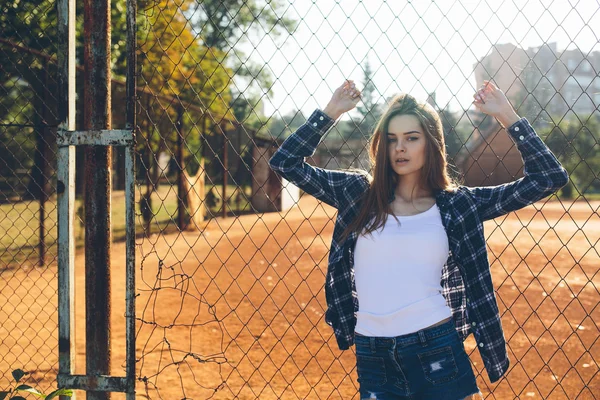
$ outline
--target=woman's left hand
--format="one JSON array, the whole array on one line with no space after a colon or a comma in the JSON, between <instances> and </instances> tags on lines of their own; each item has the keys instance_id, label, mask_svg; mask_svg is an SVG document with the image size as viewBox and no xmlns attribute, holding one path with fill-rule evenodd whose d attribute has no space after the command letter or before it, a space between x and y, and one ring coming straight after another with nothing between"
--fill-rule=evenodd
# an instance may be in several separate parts
<instances>
[{"instance_id":1,"label":"woman's left hand","mask_svg":"<svg viewBox=\"0 0 600 400\"><path fill-rule=\"evenodd\" d=\"M518 121L520 118L516 113L504 93L497 87L493 83L485 80L484 83L478 91L473 95L474 99L473 103L478 110L484 113L494 117L505 127L507 127Z\"/></svg>"}]
</instances>

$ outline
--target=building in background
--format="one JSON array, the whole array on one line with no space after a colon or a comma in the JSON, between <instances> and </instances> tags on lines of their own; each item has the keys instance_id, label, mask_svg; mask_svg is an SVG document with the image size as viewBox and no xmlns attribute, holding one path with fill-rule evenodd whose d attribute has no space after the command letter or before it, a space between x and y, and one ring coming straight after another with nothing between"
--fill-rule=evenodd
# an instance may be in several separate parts
<instances>
[{"instance_id":1,"label":"building in background","mask_svg":"<svg viewBox=\"0 0 600 400\"><path fill-rule=\"evenodd\" d=\"M474 72L477 88L487 79L493 80L507 95L523 115L532 120L541 116L545 121L549 118L561 118L570 111L577 114L589 114L594 112L600 103L600 80L597 73L600 69L600 52L596 51L586 54L577 48L572 50L558 51L556 43L549 43L541 46L522 49L512 44L502 44L494 46L491 52L474 65Z\"/></svg>"},{"instance_id":2,"label":"building in background","mask_svg":"<svg viewBox=\"0 0 600 400\"><path fill-rule=\"evenodd\" d=\"M523 49L511 44L500 44L493 47L491 52L474 65L474 73L476 80L476 87L480 87L484 80L491 80L505 92L520 116L525 117L536 127L558 124L563 119L587 116L597 111L600 100L600 80L597 75L600 68L600 52L595 51L587 54L578 49L558 51L556 43L550 43L537 47ZM479 122L477 134L473 135L456 156L456 164L464 176L464 184L469 186L484 185L496 185L512 181L523 176L523 164L518 150L508 135L494 120L479 113L474 113L473 120Z\"/></svg>"}]
</instances>

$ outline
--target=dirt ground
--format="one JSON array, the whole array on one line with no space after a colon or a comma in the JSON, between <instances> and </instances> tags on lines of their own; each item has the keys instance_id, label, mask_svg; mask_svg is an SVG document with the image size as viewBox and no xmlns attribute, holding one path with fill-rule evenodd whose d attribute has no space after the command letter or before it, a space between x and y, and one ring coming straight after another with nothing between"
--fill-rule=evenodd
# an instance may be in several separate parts
<instances>
[{"instance_id":1,"label":"dirt ground","mask_svg":"<svg viewBox=\"0 0 600 400\"><path fill-rule=\"evenodd\" d=\"M338 351L331 328L324 321L325 302L323 285L336 210L305 195L297 206L288 211L211 220L203 233L191 232L138 239L137 267L137 345L138 397L154 399L295 399L299 398L357 399L357 388L354 350ZM561 203L556 201L543 201L485 224L492 271L511 361L510 371L498 383L490 384L471 335L465 343L485 399L600 399L600 293L600 256L597 250L600 238L600 202ZM56 266L42 270L32 267L0 272L0 283L7 283L0 291L0 391L7 387L10 368L18 366L33 373L28 381L45 390L55 387L57 357ZM112 294L112 374L123 376L125 355L124 300L125 296L124 243L113 245ZM84 263L82 252L76 256L76 296L77 372L83 374L85 370ZM126 398L121 394L114 394L113 399ZM78 399L86 395L77 391Z\"/></svg>"}]
</instances>

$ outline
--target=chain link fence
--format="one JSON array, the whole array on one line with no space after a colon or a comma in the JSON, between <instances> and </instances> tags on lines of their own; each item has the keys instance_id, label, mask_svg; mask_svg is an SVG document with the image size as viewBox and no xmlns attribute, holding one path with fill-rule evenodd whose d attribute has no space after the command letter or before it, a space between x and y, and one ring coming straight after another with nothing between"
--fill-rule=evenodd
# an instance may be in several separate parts
<instances>
[{"instance_id":1,"label":"chain link fence","mask_svg":"<svg viewBox=\"0 0 600 400\"><path fill-rule=\"evenodd\" d=\"M56 154L55 137L56 101L53 90L56 86L54 65L50 60L55 54L52 38L56 23L42 15L53 15L51 3L35 2L24 4L19 9L13 1L0 5L0 56L3 60L0 69L0 380L0 391L8 390L12 369L22 368L30 373L30 382L42 383L45 388L56 378L58 345L57 341L56 280L56 248L57 240L54 161Z\"/></svg>"},{"instance_id":2,"label":"chain link fence","mask_svg":"<svg viewBox=\"0 0 600 400\"><path fill-rule=\"evenodd\" d=\"M439 2L346 1L342 2L139 0L138 4L137 173L137 352L138 396L151 399L358 398L354 350L340 351L324 318L326 307L323 286L336 210L299 191L272 172L267 162L279 144L297 128L316 107L324 107L334 88L347 78L355 80L363 92L363 102L334 126L307 163L324 168L369 168L367 141L386 101L397 92L408 92L431 103L441 114L452 175L468 186L501 184L522 177L522 161L513 143L494 121L476 112L470 105L475 88L490 78L505 92L521 116L527 117L570 174L570 183L556 194L524 209L485 223L491 267L512 367L499 383L490 384L472 336L464 342L484 398L600 399L599 287L600 193L600 46L600 5L592 2ZM0 7L0 169L0 391L10 386L11 370L20 368L30 373L29 382L45 390L55 386L58 360L56 246L56 12L53 0L6 1ZM112 0L112 113L114 130L125 125L125 2ZM124 276L124 154L113 152L113 276ZM116 375L123 375L124 335L123 301L114 302L112 368ZM83 178L77 173L77 302L83 300ZM77 311L77 342L83 344L83 314ZM113 281L115 299L124 297L124 281ZM77 100L78 128L82 126L83 102ZM78 93L84 89L82 68L77 75ZM78 29L83 25L82 5L77 7ZM78 60L83 60L81 38L77 37ZM85 354L79 352L76 364L83 368ZM79 153L77 172L84 167Z\"/></svg>"}]
</instances>

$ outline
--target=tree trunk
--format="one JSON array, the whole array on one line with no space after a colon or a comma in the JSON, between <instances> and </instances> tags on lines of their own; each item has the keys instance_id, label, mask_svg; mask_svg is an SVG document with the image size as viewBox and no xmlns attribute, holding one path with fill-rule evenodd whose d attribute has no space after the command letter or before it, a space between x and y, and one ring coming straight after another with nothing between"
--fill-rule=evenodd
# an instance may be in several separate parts
<instances>
[{"instance_id":1,"label":"tree trunk","mask_svg":"<svg viewBox=\"0 0 600 400\"><path fill-rule=\"evenodd\" d=\"M206 214L205 197L206 199L205 180L204 158L201 158L198 170L193 177L184 170L182 172L184 176L183 183L183 187L185 195L183 198L184 202L187 206L189 214L189 222L187 223L186 230L198 231L204 219Z\"/></svg>"}]
</instances>

